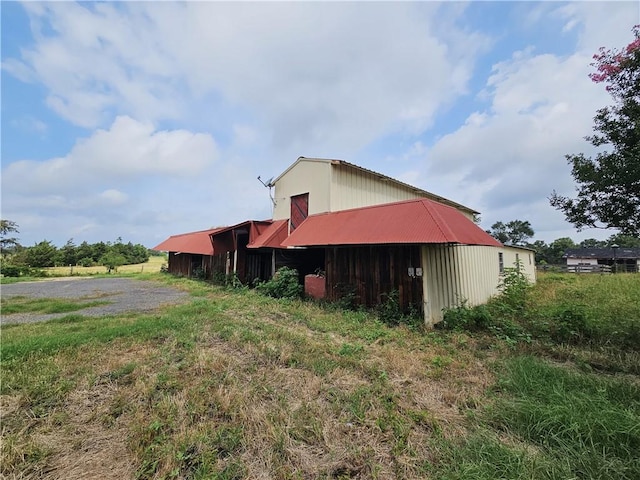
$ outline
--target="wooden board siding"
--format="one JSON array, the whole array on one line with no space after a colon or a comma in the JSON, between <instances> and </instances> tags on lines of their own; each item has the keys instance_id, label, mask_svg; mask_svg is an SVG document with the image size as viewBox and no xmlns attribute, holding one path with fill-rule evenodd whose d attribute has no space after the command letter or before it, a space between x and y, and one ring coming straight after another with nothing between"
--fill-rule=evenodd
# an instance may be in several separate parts
<instances>
[{"instance_id":1,"label":"wooden board siding","mask_svg":"<svg viewBox=\"0 0 640 480\"><path fill-rule=\"evenodd\" d=\"M353 294L355 303L369 307L385 302L387 294L394 290L398 291L400 304L405 310L412 306L422 312L423 296L422 277L410 277L407 269L421 267L420 246L404 245L402 246L392 246L342 247L326 248L326 259L327 299L335 301L347 294Z\"/></svg>"},{"instance_id":2,"label":"wooden board siding","mask_svg":"<svg viewBox=\"0 0 640 480\"><path fill-rule=\"evenodd\" d=\"M195 254L169 252L168 263L168 272L175 275L188 277L195 276L198 270L201 269L203 273L204 278L211 279L217 264L217 258L214 256Z\"/></svg>"},{"instance_id":3,"label":"wooden board siding","mask_svg":"<svg viewBox=\"0 0 640 480\"><path fill-rule=\"evenodd\" d=\"M271 251L265 252L254 252L246 251L246 255L245 266L246 266L245 281L253 283L257 279L264 281L269 280L272 276L272 255Z\"/></svg>"}]
</instances>

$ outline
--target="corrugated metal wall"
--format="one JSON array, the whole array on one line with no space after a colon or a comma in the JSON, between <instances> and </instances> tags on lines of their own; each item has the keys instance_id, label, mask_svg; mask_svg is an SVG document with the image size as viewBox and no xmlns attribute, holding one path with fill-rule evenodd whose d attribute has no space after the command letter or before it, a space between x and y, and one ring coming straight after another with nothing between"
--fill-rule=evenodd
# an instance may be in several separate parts
<instances>
[{"instance_id":1,"label":"corrugated metal wall","mask_svg":"<svg viewBox=\"0 0 640 480\"><path fill-rule=\"evenodd\" d=\"M289 219L291 196L309 193L308 215L355 208L425 197L428 193L407 185L399 184L386 177L355 168L337 161L318 159L301 159L280 176L275 182L273 220ZM474 214L465 210L460 211L471 220ZM431 197L437 201L444 201L435 195Z\"/></svg>"},{"instance_id":2,"label":"corrugated metal wall","mask_svg":"<svg viewBox=\"0 0 640 480\"><path fill-rule=\"evenodd\" d=\"M505 268L514 268L519 259L520 265L528 279L535 283L536 279L535 254L533 251L522 248L510 246L505 246L500 249L504 255L504 264Z\"/></svg>"},{"instance_id":3,"label":"corrugated metal wall","mask_svg":"<svg viewBox=\"0 0 640 480\"><path fill-rule=\"evenodd\" d=\"M424 245L423 250L423 267L425 274L424 286L425 316L425 321L429 326L443 320L443 309L453 307L465 303L470 306L486 302L492 295L496 294L499 281L498 249L494 247L451 245Z\"/></svg>"},{"instance_id":4,"label":"corrugated metal wall","mask_svg":"<svg viewBox=\"0 0 640 480\"><path fill-rule=\"evenodd\" d=\"M274 198L275 203L273 213L273 220L288 219L290 216L290 200L292 196L309 193L308 204L308 215L329 211L330 172L331 166L330 162L313 160L302 160L279 178L275 183Z\"/></svg>"},{"instance_id":5,"label":"corrugated metal wall","mask_svg":"<svg viewBox=\"0 0 640 480\"><path fill-rule=\"evenodd\" d=\"M414 191L391 182L382 180L377 176L350 168L338 167L332 169L331 184L331 211L338 211L348 209L412 199L422 197Z\"/></svg>"},{"instance_id":6,"label":"corrugated metal wall","mask_svg":"<svg viewBox=\"0 0 640 480\"><path fill-rule=\"evenodd\" d=\"M432 325L442 320L443 310L465 303L469 306L479 305L488 301L490 297L499 293L498 286L500 282L500 253L503 257L504 268L513 268L519 258L525 274L531 281L535 283L535 264L532 252L512 247L471 246L465 245L423 245L422 256L424 275L424 301L425 323Z\"/></svg>"}]
</instances>

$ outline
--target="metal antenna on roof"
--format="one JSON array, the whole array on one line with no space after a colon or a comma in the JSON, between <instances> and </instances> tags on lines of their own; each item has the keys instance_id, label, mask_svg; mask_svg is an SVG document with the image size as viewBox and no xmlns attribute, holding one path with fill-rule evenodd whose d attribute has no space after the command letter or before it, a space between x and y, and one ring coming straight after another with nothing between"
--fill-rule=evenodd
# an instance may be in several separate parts
<instances>
[{"instance_id":1,"label":"metal antenna on roof","mask_svg":"<svg viewBox=\"0 0 640 480\"><path fill-rule=\"evenodd\" d=\"M264 182L261 178L261 176L256 177L263 185L269 189L269 196L272 202L274 208L276 204L276 203L274 198L271 193L271 190L274 185L273 184L273 177L272 177L266 182Z\"/></svg>"}]
</instances>

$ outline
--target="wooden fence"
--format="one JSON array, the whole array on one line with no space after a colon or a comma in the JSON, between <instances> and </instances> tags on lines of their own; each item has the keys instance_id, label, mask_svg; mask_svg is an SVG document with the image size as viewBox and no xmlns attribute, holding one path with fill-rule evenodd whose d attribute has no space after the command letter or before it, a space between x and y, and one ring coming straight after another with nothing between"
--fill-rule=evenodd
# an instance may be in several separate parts
<instances>
[{"instance_id":1,"label":"wooden fence","mask_svg":"<svg viewBox=\"0 0 640 480\"><path fill-rule=\"evenodd\" d=\"M537 265L537 271L561 272L570 273L598 273L602 274L619 273L638 273L638 269L637 265L629 264L617 264L616 266L601 264L596 265Z\"/></svg>"}]
</instances>

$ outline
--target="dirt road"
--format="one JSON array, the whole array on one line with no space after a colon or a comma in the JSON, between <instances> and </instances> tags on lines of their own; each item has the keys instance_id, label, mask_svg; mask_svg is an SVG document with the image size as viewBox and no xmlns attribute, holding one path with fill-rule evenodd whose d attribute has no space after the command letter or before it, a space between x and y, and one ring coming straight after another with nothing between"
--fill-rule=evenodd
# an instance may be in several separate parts
<instances>
[{"instance_id":1,"label":"dirt road","mask_svg":"<svg viewBox=\"0 0 640 480\"><path fill-rule=\"evenodd\" d=\"M11 297L54 298L73 299L79 301L104 301L110 303L103 305L90 307L71 313L76 313L89 316L115 315L127 312L146 312L154 310L161 306L186 302L190 296L185 292L153 282L136 280L129 278L88 278L84 277L76 278L71 278L9 284L0 286L0 294L3 300ZM68 313L45 314L37 313L18 313L9 315L0 315L0 323L5 324L43 321L68 315Z\"/></svg>"}]
</instances>

